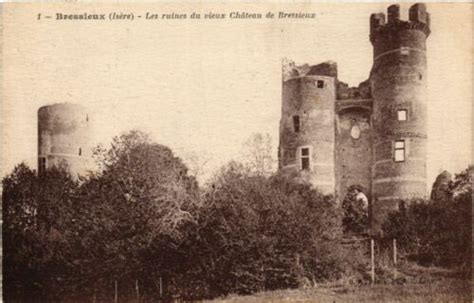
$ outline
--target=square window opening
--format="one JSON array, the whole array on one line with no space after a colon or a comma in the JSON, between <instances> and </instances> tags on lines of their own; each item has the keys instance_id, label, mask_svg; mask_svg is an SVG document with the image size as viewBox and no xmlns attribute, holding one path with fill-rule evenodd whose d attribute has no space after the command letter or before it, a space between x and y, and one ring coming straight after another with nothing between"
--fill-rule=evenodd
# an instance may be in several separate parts
<instances>
[{"instance_id":1,"label":"square window opening","mask_svg":"<svg viewBox=\"0 0 474 303\"><path fill-rule=\"evenodd\" d=\"M310 170L310 153L309 148L302 148L301 151L301 169L304 170Z\"/></svg>"},{"instance_id":2,"label":"square window opening","mask_svg":"<svg viewBox=\"0 0 474 303\"><path fill-rule=\"evenodd\" d=\"M395 144L395 148L398 149L403 149L405 146L405 142L400 140L401 141L396 141Z\"/></svg>"},{"instance_id":3,"label":"square window opening","mask_svg":"<svg viewBox=\"0 0 474 303\"><path fill-rule=\"evenodd\" d=\"M407 121L407 110L405 109L400 109L397 111L397 115L398 121Z\"/></svg>"},{"instance_id":4,"label":"square window opening","mask_svg":"<svg viewBox=\"0 0 474 303\"><path fill-rule=\"evenodd\" d=\"M397 140L396 142L395 140L394 151L394 158L395 162L404 162L405 160L405 141L403 140Z\"/></svg>"},{"instance_id":5,"label":"square window opening","mask_svg":"<svg viewBox=\"0 0 474 303\"><path fill-rule=\"evenodd\" d=\"M324 81L322 80L317 80L317 88L324 88Z\"/></svg>"},{"instance_id":6,"label":"square window opening","mask_svg":"<svg viewBox=\"0 0 474 303\"><path fill-rule=\"evenodd\" d=\"M302 169L305 170L309 170L309 158L302 158Z\"/></svg>"}]
</instances>

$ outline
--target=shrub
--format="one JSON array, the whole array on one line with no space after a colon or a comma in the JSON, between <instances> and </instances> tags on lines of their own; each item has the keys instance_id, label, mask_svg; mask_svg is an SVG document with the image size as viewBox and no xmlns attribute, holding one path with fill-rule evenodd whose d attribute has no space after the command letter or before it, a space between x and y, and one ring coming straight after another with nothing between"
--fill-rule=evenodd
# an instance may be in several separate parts
<instances>
[{"instance_id":1,"label":"shrub","mask_svg":"<svg viewBox=\"0 0 474 303\"><path fill-rule=\"evenodd\" d=\"M279 175L269 178L248 174L244 167L232 162L214 179L214 183L205 194L203 205L199 211L198 222L193 251L194 274L205 280L208 287L204 287L208 293L201 295L210 297L232 293L250 293L261 290L296 287L303 276L319 281L339 276L343 270L337 265L339 260L334 252L339 249L340 225L340 215L331 197L324 196L307 185L298 183Z\"/></svg>"},{"instance_id":2,"label":"shrub","mask_svg":"<svg viewBox=\"0 0 474 303\"><path fill-rule=\"evenodd\" d=\"M447 195L437 195L440 199L427 201L421 199L410 201L407 206L402 205L398 211L391 213L383 226L384 236L387 241L396 238L399 246L421 263L427 265L431 264L445 266L461 266L466 269L470 269L471 253L471 232L472 182L472 166L456 176L455 180L450 183Z\"/></svg>"},{"instance_id":3,"label":"shrub","mask_svg":"<svg viewBox=\"0 0 474 303\"><path fill-rule=\"evenodd\" d=\"M368 209L368 201L363 198L359 196L362 192L361 190L354 186L353 186L348 189L348 192L342 203L343 218L342 222L345 234L353 233L357 234L364 233L368 231L369 224Z\"/></svg>"}]
</instances>

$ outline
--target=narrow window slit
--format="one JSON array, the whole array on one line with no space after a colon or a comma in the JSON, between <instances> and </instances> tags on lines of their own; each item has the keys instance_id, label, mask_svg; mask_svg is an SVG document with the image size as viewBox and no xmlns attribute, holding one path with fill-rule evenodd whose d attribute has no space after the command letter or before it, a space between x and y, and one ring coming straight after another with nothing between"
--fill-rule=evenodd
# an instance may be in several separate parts
<instances>
[{"instance_id":1,"label":"narrow window slit","mask_svg":"<svg viewBox=\"0 0 474 303\"><path fill-rule=\"evenodd\" d=\"M293 116L293 122L294 132L299 132L300 130L300 117L298 115L294 115L296 116Z\"/></svg>"}]
</instances>

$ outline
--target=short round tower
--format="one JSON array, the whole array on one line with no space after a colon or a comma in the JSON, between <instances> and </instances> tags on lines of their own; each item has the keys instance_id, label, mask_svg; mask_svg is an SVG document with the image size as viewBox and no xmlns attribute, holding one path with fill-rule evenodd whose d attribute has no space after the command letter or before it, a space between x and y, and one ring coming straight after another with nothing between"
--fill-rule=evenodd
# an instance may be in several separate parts
<instances>
[{"instance_id":1,"label":"short round tower","mask_svg":"<svg viewBox=\"0 0 474 303\"><path fill-rule=\"evenodd\" d=\"M336 63L328 62L311 67L307 66L300 68L296 67L290 74L285 68L282 90L282 114L280 124L279 167L281 171L297 173L299 179L310 183L325 194L334 194L335 188L334 155L335 131L335 108L337 69Z\"/></svg>"},{"instance_id":2,"label":"short round tower","mask_svg":"<svg viewBox=\"0 0 474 303\"><path fill-rule=\"evenodd\" d=\"M65 103L41 107L38 111L38 169L39 173L53 166L59 166L66 165L73 177L87 172L91 167L92 142L91 137L92 130L90 118L87 110L82 106L75 104L69 104Z\"/></svg>"},{"instance_id":3,"label":"short round tower","mask_svg":"<svg viewBox=\"0 0 474 303\"><path fill-rule=\"evenodd\" d=\"M430 17L424 4L415 4L409 9L409 21L403 21L399 19L400 13L398 5L393 5L388 8L388 17L386 22L384 14L373 14L370 19L370 39L373 45L374 53L374 60L370 78L372 87L373 105L374 153L372 172L372 195L373 201L372 214L374 231L378 231L388 211L396 209L400 201L408 201L415 197L426 197L426 187L427 105L427 94L426 81L427 75L426 40L430 33Z\"/></svg>"}]
</instances>

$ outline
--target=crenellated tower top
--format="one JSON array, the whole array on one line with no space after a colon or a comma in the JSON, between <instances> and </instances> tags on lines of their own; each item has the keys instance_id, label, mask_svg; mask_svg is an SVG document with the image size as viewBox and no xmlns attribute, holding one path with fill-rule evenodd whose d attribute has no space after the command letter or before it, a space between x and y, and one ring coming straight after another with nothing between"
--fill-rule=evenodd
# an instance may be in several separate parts
<instances>
[{"instance_id":1,"label":"crenellated tower top","mask_svg":"<svg viewBox=\"0 0 474 303\"><path fill-rule=\"evenodd\" d=\"M407 30L414 30L423 33L426 40L430 33L430 14L427 12L425 4L421 3L417 3L410 7L409 12L409 20L407 21L400 20L400 8L398 4L389 6L387 10L387 21L384 13L380 13L372 14L370 18L370 40L374 46L377 46L379 41L386 45L387 43L395 48L400 46L403 42L404 37L399 33L401 33Z\"/></svg>"},{"instance_id":2,"label":"crenellated tower top","mask_svg":"<svg viewBox=\"0 0 474 303\"><path fill-rule=\"evenodd\" d=\"M388 7L387 12L388 18L386 22L385 13L380 13L372 14L370 18L370 39L372 43L379 34L386 34L391 32L409 29L416 29L422 31L428 37L430 33L430 15L426 10L425 4L421 3L417 3L410 7L409 12L409 21L400 20L400 8L398 4L395 4Z\"/></svg>"}]
</instances>

